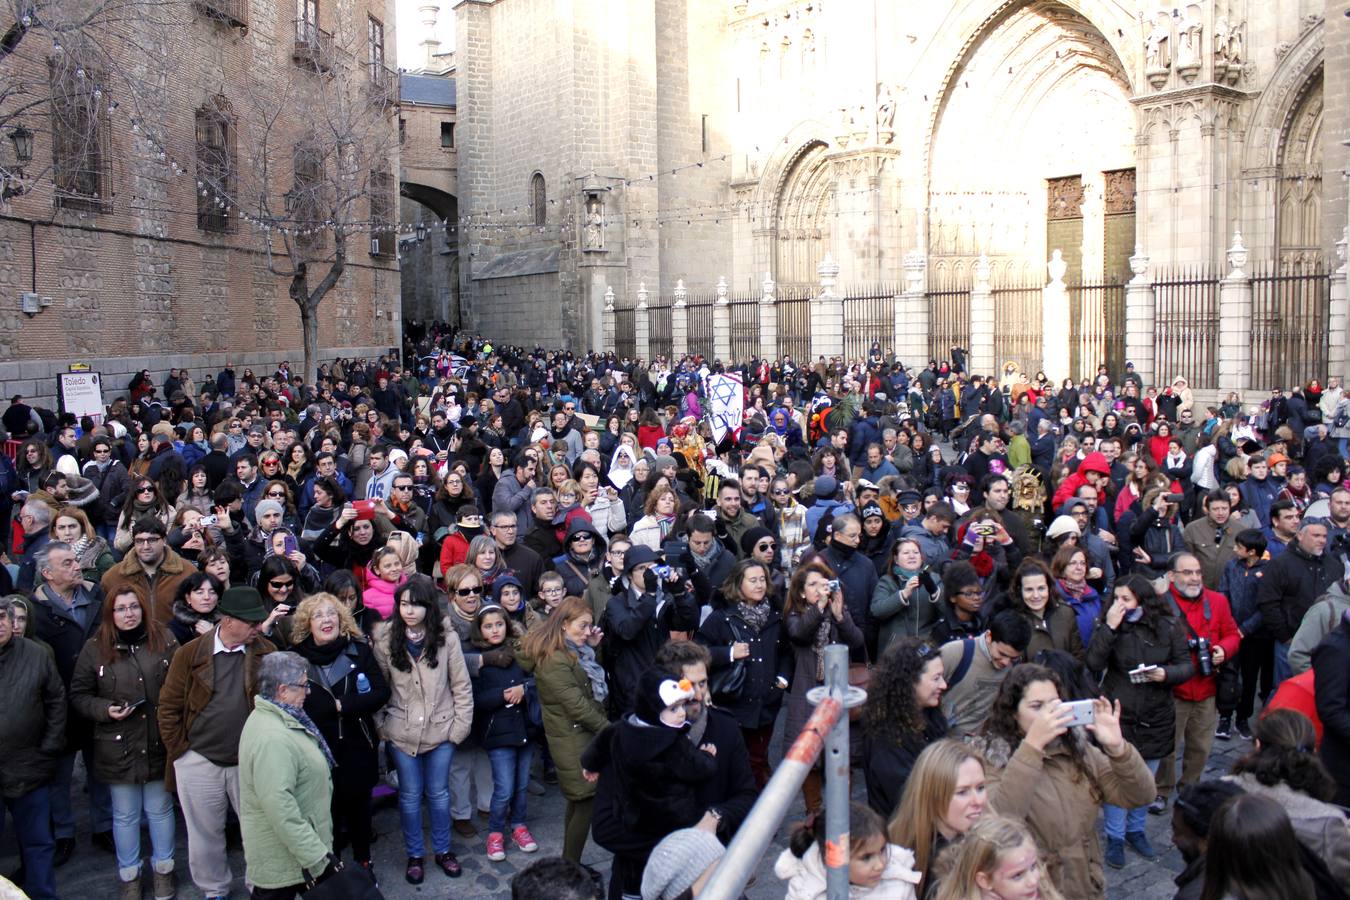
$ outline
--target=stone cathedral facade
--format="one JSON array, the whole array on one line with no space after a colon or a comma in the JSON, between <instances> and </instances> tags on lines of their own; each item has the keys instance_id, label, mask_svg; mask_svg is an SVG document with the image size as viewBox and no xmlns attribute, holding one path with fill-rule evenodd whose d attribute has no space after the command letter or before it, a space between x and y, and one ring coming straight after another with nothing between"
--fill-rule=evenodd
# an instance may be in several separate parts
<instances>
[{"instance_id":1,"label":"stone cathedral facade","mask_svg":"<svg viewBox=\"0 0 1350 900\"><path fill-rule=\"evenodd\" d=\"M683 280L689 290L708 288L724 275L731 291L757 291L766 273L779 285L814 283L826 253L840 266L839 284L901 284L906 256L922 255L927 286L962 283L984 256L994 283L1043 279L1053 250L1060 250L1070 279L1128 279L1136 247L1158 268L1192 266L1221 272L1236 230L1256 263L1333 267L1346 219L1346 138L1350 138L1350 23L1344 5L1320 0L720 0L458 0L457 19L461 289L466 320L500 340L561 341L577 350L600 345L606 290L620 307L633 305L640 285L656 296Z\"/></svg>"}]
</instances>

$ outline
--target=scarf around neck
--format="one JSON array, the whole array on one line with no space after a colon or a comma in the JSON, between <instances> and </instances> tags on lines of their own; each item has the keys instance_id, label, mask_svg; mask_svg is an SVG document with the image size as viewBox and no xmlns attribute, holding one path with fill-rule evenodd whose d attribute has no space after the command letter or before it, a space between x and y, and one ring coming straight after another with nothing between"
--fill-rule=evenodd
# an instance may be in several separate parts
<instances>
[{"instance_id":1,"label":"scarf around neck","mask_svg":"<svg viewBox=\"0 0 1350 900\"><path fill-rule=\"evenodd\" d=\"M763 630L772 609L766 599L757 604L750 604L742 601L737 604L737 614L757 633Z\"/></svg>"},{"instance_id":2,"label":"scarf around neck","mask_svg":"<svg viewBox=\"0 0 1350 900\"><path fill-rule=\"evenodd\" d=\"M278 709L294 718L310 735L316 742L324 757L330 769L336 768L336 763L330 748L327 742L312 719L302 708L283 703L279 700L273 700L272 702Z\"/></svg>"},{"instance_id":3,"label":"scarf around neck","mask_svg":"<svg viewBox=\"0 0 1350 900\"><path fill-rule=\"evenodd\" d=\"M587 644L578 645L566 639L566 645L577 657L579 664L590 680L593 698L600 703L605 703L609 693L604 668L599 664L594 648Z\"/></svg>"}]
</instances>

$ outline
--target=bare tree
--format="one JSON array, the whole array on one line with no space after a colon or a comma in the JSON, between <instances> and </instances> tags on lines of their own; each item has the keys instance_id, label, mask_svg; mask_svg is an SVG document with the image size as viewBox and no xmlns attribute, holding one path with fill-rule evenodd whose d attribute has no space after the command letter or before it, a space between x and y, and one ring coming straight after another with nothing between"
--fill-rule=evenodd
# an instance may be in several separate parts
<instances>
[{"instance_id":1,"label":"bare tree","mask_svg":"<svg viewBox=\"0 0 1350 900\"><path fill-rule=\"evenodd\" d=\"M270 272L287 280L288 295L298 308L303 333L305 378L312 384L317 373L319 312L322 302L340 282L355 252L392 259L395 255L397 122L391 114L396 102L396 76L383 65L382 35L378 47L348 24L332 36L303 20L296 21L294 64L254 80L242 114L251 177L234 200L228 184L206 184L208 190L248 211L243 218L261 234Z\"/></svg>"}]
</instances>

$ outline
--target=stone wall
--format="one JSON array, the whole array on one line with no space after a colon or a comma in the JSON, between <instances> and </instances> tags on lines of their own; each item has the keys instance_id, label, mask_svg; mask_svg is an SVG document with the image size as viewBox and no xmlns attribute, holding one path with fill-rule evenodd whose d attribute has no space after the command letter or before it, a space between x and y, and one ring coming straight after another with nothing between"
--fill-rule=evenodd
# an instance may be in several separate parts
<instances>
[{"instance_id":1,"label":"stone wall","mask_svg":"<svg viewBox=\"0 0 1350 900\"><path fill-rule=\"evenodd\" d=\"M494 341L530 346L539 345L558 347L559 279L557 273L549 273L483 280L474 283L475 294L472 321L472 328Z\"/></svg>"}]
</instances>

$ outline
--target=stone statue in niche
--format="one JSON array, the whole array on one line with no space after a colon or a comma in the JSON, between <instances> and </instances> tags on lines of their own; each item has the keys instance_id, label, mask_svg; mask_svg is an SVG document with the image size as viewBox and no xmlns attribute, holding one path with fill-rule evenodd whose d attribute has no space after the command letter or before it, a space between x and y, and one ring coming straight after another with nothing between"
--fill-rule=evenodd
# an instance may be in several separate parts
<instances>
[{"instance_id":1,"label":"stone statue in niche","mask_svg":"<svg viewBox=\"0 0 1350 900\"><path fill-rule=\"evenodd\" d=\"M1161 88L1166 82L1171 63L1171 19L1165 11L1160 11L1156 16L1154 25L1145 39L1145 61L1146 75L1153 88Z\"/></svg>"},{"instance_id":2,"label":"stone statue in niche","mask_svg":"<svg viewBox=\"0 0 1350 900\"><path fill-rule=\"evenodd\" d=\"M1192 5L1187 7L1186 17L1180 24L1177 59L1177 71L1187 83L1192 82L1200 70L1202 44L1203 24L1200 20L1200 12L1199 7Z\"/></svg>"},{"instance_id":3,"label":"stone statue in niche","mask_svg":"<svg viewBox=\"0 0 1350 900\"><path fill-rule=\"evenodd\" d=\"M1067 262L1063 258L1061 249L1053 249L1052 256L1047 265L1047 271L1052 282L1062 283L1068 268Z\"/></svg>"},{"instance_id":4,"label":"stone statue in niche","mask_svg":"<svg viewBox=\"0 0 1350 900\"><path fill-rule=\"evenodd\" d=\"M593 197L588 200L587 207L586 221L584 229L583 247L584 251L604 251L604 222L603 201L598 197Z\"/></svg>"},{"instance_id":5,"label":"stone statue in niche","mask_svg":"<svg viewBox=\"0 0 1350 900\"><path fill-rule=\"evenodd\" d=\"M891 144L894 138L894 123L896 111L896 104L891 87L883 83L877 83L877 125L879 142L885 144Z\"/></svg>"}]
</instances>

